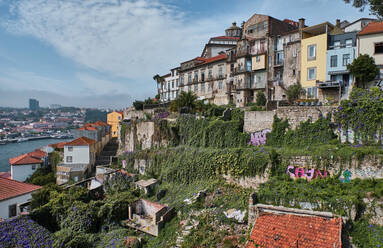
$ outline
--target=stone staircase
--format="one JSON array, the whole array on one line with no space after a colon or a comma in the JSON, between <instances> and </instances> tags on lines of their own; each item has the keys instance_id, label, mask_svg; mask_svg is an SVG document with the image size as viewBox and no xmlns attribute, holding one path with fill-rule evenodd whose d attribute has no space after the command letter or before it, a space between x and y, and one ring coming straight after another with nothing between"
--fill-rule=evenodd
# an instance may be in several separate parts
<instances>
[{"instance_id":1,"label":"stone staircase","mask_svg":"<svg viewBox=\"0 0 383 248\"><path fill-rule=\"evenodd\" d=\"M113 138L108 144L106 144L101 153L97 156L96 155L96 160L95 165L98 166L102 165L103 166L109 166L112 162L113 158L116 157L117 151L119 146L117 138Z\"/></svg>"}]
</instances>

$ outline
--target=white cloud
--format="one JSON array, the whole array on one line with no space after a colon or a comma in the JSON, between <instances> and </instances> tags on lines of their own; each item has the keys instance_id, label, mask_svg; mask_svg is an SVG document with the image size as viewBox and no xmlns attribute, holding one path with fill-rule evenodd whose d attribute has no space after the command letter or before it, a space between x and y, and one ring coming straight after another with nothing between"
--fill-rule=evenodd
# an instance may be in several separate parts
<instances>
[{"instance_id":1,"label":"white cloud","mask_svg":"<svg viewBox=\"0 0 383 248\"><path fill-rule=\"evenodd\" d=\"M200 55L203 44L211 34L220 30L222 25L228 26L231 21L226 19L227 23L219 23L219 20L213 19L197 20L189 22L184 18L184 13L178 9L169 5L162 4L157 0L120 0L19 0L12 4L12 11L13 17L3 24L10 31L20 34L32 35L50 44L64 56L72 59L78 63L94 70L116 76L135 79L134 81L145 79L150 81L152 76L158 72L162 73L186 59Z\"/></svg>"}]
</instances>

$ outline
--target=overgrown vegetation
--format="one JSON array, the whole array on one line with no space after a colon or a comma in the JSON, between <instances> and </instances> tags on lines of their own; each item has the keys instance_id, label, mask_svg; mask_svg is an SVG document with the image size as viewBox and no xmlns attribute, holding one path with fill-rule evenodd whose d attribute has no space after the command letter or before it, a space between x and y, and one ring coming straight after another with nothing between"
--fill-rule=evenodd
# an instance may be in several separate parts
<instances>
[{"instance_id":1,"label":"overgrown vegetation","mask_svg":"<svg viewBox=\"0 0 383 248\"><path fill-rule=\"evenodd\" d=\"M357 81L357 85L362 88L366 88L367 84L374 80L379 74L379 69L375 63L375 62L374 58L366 54L362 54L357 57L351 64L347 65L348 70L350 70L350 73L355 77Z\"/></svg>"},{"instance_id":2,"label":"overgrown vegetation","mask_svg":"<svg viewBox=\"0 0 383 248\"><path fill-rule=\"evenodd\" d=\"M291 85L288 87L286 93L289 103L292 103L297 100L300 96L300 95L305 93L305 92L302 87L300 83L296 83L298 84Z\"/></svg>"}]
</instances>

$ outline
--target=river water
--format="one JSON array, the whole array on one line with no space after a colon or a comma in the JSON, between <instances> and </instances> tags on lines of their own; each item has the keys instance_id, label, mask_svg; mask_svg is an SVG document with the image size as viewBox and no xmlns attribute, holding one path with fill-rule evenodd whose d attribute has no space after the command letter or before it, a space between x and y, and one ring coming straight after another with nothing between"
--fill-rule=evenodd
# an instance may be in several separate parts
<instances>
[{"instance_id":1,"label":"river water","mask_svg":"<svg viewBox=\"0 0 383 248\"><path fill-rule=\"evenodd\" d=\"M0 172L3 172L10 171L9 158L15 157L35 150L35 149L55 143L66 141L67 140L61 139L43 139L45 140L25 141L27 142L15 143L11 143L4 145L0 145Z\"/></svg>"}]
</instances>

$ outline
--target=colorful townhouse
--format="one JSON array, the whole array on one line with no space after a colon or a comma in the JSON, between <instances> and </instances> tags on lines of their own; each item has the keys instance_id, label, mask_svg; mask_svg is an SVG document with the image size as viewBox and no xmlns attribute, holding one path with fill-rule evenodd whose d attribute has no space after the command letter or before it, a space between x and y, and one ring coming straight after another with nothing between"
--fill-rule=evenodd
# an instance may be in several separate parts
<instances>
[{"instance_id":1,"label":"colorful townhouse","mask_svg":"<svg viewBox=\"0 0 383 248\"><path fill-rule=\"evenodd\" d=\"M357 32L348 32L348 33L333 35L329 35L328 39L328 43L326 67L326 81L322 82L318 82L317 87L322 90L323 98L325 102L331 101L332 100L339 101L348 97L351 91L354 79L347 68L347 65L351 64L357 56L356 37Z\"/></svg>"},{"instance_id":2,"label":"colorful townhouse","mask_svg":"<svg viewBox=\"0 0 383 248\"><path fill-rule=\"evenodd\" d=\"M11 179L14 180L18 181L23 182L29 178L36 170L42 167L48 163L48 154L45 152L38 149L35 150L35 151L12 158L8 159L11 167Z\"/></svg>"},{"instance_id":3,"label":"colorful townhouse","mask_svg":"<svg viewBox=\"0 0 383 248\"><path fill-rule=\"evenodd\" d=\"M114 111L115 112L108 113L107 116L107 123L110 127L111 125L111 134L112 138L116 138L119 137L119 124L124 118L124 112L120 112Z\"/></svg>"},{"instance_id":4,"label":"colorful townhouse","mask_svg":"<svg viewBox=\"0 0 383 248\"><path fill-rule=\"evenodd\" d=\"M380 70L380 77L379 82L383 77L383 22L370 22L364 29L357 34L357 45L358 55L367 54L374 58L376 64ZM377 84L376 80L373 84Z\"/></svg>"},{"instance_id":5,"label":"colorful townhouse","mask_svg":"<svg viewBox=\"0 0 383 248\"><path fill-rule=\"evenodd\" d=\"M302 29L301 40L301 71L300 82L302 86L306 91L306 97L309 98L319 99L323 100L320 84L318 88L318 83L327 81L327 49L330 35L342 34L343 30L339 27L335 26L328 22L308 27Z\"/></svg>"},{"instance_id":6,"label":"colorful townhouse","mask_svg":"<svg viewBox=\"0 0 383 248\"><path fill-rule=\"evenodd\" d=\"M64 145L64 161L56 166L56 184L61 185L67 183L71 180L75 182L84 180L91 171L95 170L96 150L96 141L85 137L80 137Z\"/></svg>"}]
</instances>

